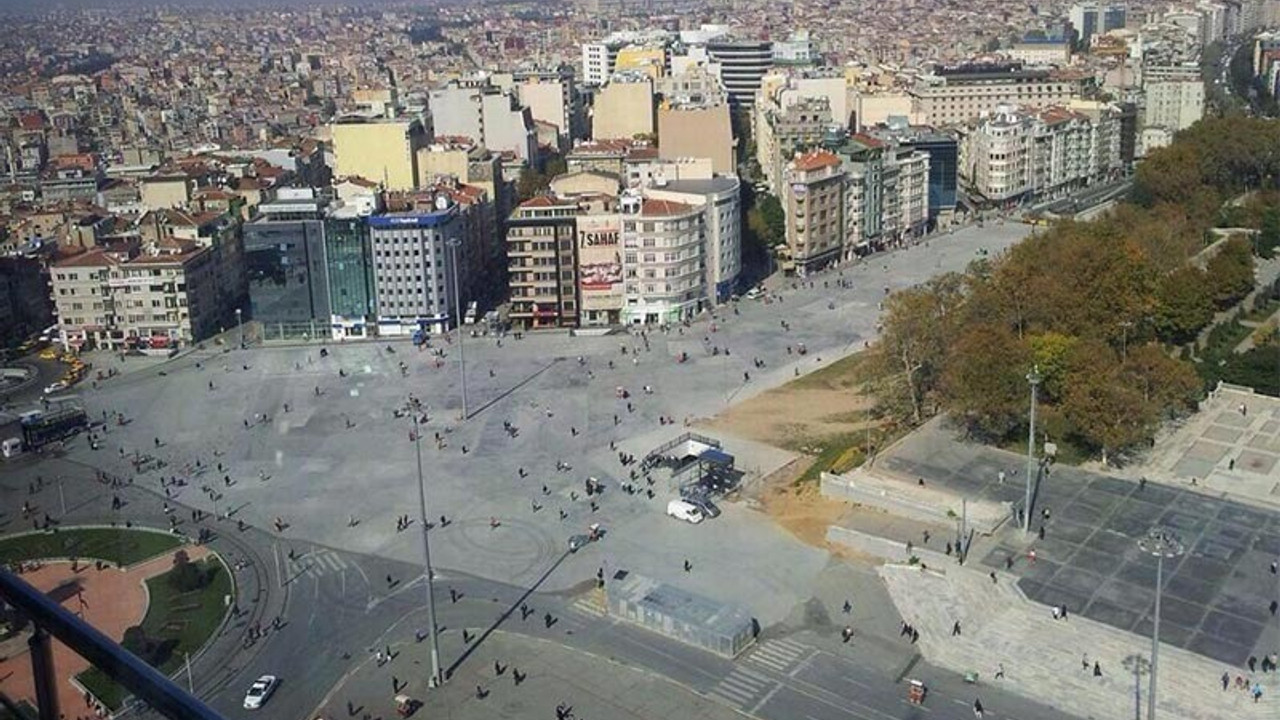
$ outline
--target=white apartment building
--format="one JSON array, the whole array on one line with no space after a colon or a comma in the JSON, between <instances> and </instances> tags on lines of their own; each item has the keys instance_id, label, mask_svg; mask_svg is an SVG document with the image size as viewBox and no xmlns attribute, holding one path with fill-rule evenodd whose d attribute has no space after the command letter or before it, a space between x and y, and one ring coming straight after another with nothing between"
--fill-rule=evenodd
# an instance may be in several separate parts
<instances>
[{"instance_id":1,"label":"white apartment building","mask_svg":"<svg viewBox=\"0 0 1280 720\"><path fill-rule=\"evenodd\" d=\"M374 284L377 300L377 322L380 336L409 336L418 330L433 333L442 333L458 322L460 298L454 283L454 271L463 274L471 265L467 257L466 234L457 206L441 200L440 207L428 212L387 213L368 217ZM465 288L470 284L466 277L460 277L457 284ZM456 239L456 252L449 242Z\"/></svg>"},{"instance_id":2,"label":"white apartment building","mask_svg":"<svg viewBox=\"0 0 1280 720\"><path fill-rule=\"evenodd\" d=\"M1033 111L1024 108L1006 107L966 129L960 143L960 178L972 192L993 203L1009 203L1033 196L1053 196L1091 183L1117 172L1121 166L1119 135L1120 113L1112 107L1096 106L1077 110L1059 107Z\"/></svg>"},{"instance_id":3,"label":"white apartment building","mask_svg":"<svg viewBox=\"0 0 1280 720\"><path fill-rule=\"evenodd\" d=\"M717 304L728 301L736 290L741 267L741 237L740 182L737 177L723 175L710 178L668 181L660 180L643 190L645 197L657 200L668 200L702 208L704 213L706 270L705 285L710 299Z\"/></svg>"},{"instance_id":4,"label":"white apartment building","mask_svg":"<svg viewBox=\"0 0 1280 720\"><path fill-rule=\"evenodd\" d=\"M622 322L629 325L670 324L690 320L706 306L705 263L706 231L703 207L666 200L644 198L637 193L630 192L621 197L625 304L622 311Z\"/></svg>"},{"instance_id":5,"label":"white apartment building","mask_svg":"<svg viewBox=\"0 0 1280 720\"><path fill-rule=\"evenodd\" d=\"M166 350L184 347L217 333L220 314L214 251L191 242L169 239L140 249L136 245L114 249L96 249L56 263L50 273L52 294L59 320L59 340L65 349L101 348Z\"/></svg>"},{"instance_id":6,"label":"white apartment building","mask_svg":"<svg viewBox=\"0 0 1280 720\"><path fill-rule=\"evenodd\" d=\"M1065 104L1079 96L1083 78L1063 74L1048 70L986 69L977 70L965 68L958 70L939 70L936 75L922 77L909 92L913 100L913 111L923 116L923 123L937 126L959 124L996 111L1000 106L1011 105L1038 108Z\"/></svg>"},{"instance_id":7,"label":"white apartment building","mask_svg":"<svg viewBox=\"0 0 1280 720\"><path fill-rule=\"evenodd\" d=\"M1205 100L1203 79L1198 64L1189 63L1180 65L1152 66L1143 68L1143 129L1160 129L1161 133L1144 134L1144 143L1141 150L1144 155L1152 149L1168 144L1154 138L1170 137L1175 133L1189 127L1203 117ZM1147 142L1146 137L1155 139Z\"/></svg>"}]
</instances>

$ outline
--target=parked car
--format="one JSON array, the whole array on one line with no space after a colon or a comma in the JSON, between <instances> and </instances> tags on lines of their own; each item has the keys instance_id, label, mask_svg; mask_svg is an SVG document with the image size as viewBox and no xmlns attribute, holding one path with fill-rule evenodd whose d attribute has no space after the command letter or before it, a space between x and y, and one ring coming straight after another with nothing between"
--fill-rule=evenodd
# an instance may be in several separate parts
<instances>
[{"instance_id":1,"label":"parked car","mask_svg":"<svg viewBox=\"0 0 1280 720\"><path fill-rule=\"evenodd\" d=\"M246 694L243 705L244 709L260 709L266 702L279 684L279 679L272 675L263 675L253 682Z\"/></svg>"},{"instance_id":2,"label":"parked car","mask_svg":"<svg viewBox=\"0 0 1280 720\"><path fill-rule=\"evenodd\" d=\"M699 507L689 502L682 500L676 499L669 502L667 508L667 514L672 517L694 524L700 523L705 518Z\"/></svg>"}]
</instances>

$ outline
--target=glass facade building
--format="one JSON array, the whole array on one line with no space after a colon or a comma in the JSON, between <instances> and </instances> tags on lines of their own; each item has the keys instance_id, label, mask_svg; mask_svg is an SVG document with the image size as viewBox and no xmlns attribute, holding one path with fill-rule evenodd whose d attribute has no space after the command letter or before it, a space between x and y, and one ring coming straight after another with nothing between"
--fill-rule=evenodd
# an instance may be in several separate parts
<instances>
[{"instance_id":1,"label":"glass facade building","mask_svg":"<svg viewBox=\"0 0 1280 720\"><path fill-rule=\"evenodd\" d=\"M329 321L330 305L326 271L323 222L315 219L281 220L264 218L244 226L244 243L250 300L250 318L265 324L309 323L315 320Z\"/></svg>"},{"instance_id":2,"label":"glass facade building","mask_svg":"<svg viewBox=\"0 0 1280 720\"><path fill-rule=\"evenodd\" d=\"M369 230L365 217L332 217L324 221L324 244L332 320L337 333L340 325L362 326L376 315L376 299L370 249Z\"/></svg>"}]
</instances>

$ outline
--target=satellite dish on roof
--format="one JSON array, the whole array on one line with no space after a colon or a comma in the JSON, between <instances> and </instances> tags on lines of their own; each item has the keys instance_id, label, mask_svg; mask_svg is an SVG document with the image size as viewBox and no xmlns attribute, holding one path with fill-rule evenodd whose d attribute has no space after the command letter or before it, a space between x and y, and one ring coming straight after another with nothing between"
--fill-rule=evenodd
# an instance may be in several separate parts
<instances>
[{"instance_id":1,"label":"satellite dish on roof","mask_svg":"<svg viewBox=\"0 0 1280 720\"><path fill-rule=\"evenodd\" d=\"M435 201L435 206L437 210L442 211L449 209L450 201L446 195L441 194L436 196Z\"/></svg>"}]
</instances>

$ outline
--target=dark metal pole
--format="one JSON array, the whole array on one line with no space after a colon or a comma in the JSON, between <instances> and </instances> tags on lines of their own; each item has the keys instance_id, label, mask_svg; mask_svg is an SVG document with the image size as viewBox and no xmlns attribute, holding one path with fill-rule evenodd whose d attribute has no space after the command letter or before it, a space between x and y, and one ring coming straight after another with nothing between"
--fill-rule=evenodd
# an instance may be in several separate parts
<instances>
[{"instance_id":1,"label":"dark metal pole","mask_svg":"<svg viewBox=\"0 0 1280 720\"><path fill-rule=\"evenodd\" d=\"M40 720L59 720L58 696L56 686L56 672L49 633L38 625L28 641L30 651L36 697Z\"/></svg>"}]
</instances>

